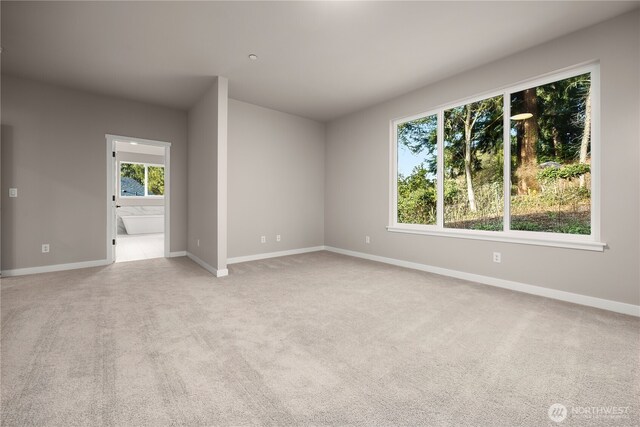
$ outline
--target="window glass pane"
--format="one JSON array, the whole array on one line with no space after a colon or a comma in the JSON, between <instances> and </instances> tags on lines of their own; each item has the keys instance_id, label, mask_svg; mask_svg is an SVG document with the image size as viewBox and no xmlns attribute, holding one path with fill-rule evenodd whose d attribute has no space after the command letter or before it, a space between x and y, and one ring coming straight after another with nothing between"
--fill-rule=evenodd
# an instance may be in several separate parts
<instances>
[{"instance_id":1,"label":"window glass pane","mask_svg":"<svg viewBox=\"0 0 640 427\"><path fill-rule=\"evenodd\" d=\"M397 181L398 205L397 204L398 223L415 224L436 224L437 188L436 182L437 166L437 115L432 115L397 125L397 154L398 160L397 168L398 172Z\"/></svg>"},{"instance_id":2,"label":"window glass pane","mask_svg":"<svg viewBox=\"0 0 640 427\"><path fill-rule=\"evenodd\" d=\"M160 166L148 166L148 195L164 195L164 167Z\"/></svg>"},{"instance_id":3,"label":"window glass pane","mask_svg":"<svg viewBox=\"0 0 640 427\"><path fill-rule=\"evenodd\" d=\"M497 96L444 111L444 227L451 228L502 231L504 206L503 167L504 160L503 149L503 96Z\"/></svg>"},{"instance_id":4,"label":"window glass pane","mask_svg":"<svg viewBox=\"0 0 640 427\"><path fill-rule=\"evenodd\" d=\"M590 151L591 134L590 73L513 93L511 99L511 229L518 230L578 234L591 234L590 220L591 200Z\"/></svg>"},{"instance_id":5,"label":"window glass pane","mask_svg":"<svg viewBox=\"0 0 640 427\"><path fill-rule=\"evenodd\" d=\"M120 197L143 196L145 195L144 189L145 175L145 170L144 165L140 164L124 163L120 163Z\"/></svg>"}]
</instances>

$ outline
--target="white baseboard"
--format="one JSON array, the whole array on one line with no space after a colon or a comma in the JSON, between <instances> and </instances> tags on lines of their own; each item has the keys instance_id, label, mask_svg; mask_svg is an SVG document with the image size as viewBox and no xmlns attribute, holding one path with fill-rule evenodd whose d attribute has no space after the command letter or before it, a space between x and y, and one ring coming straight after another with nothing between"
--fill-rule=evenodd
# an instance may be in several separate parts
<instances>
[{"instance_id":1,"label":"white baseboard","mask_svg":"<svg viewBox=\"0 0 640 427\"><path fill-rule=\"evenodd\" d=\"M559 290L537 286L501 279L422 264L374 255L327 246L325 246L327 251L389 264L457 278L487 285L535 295L577 304L606 310L629 315L640 317L640 306L567 292Z\"/></svg>"},{"instance_id":2,"label":"white baseboard","mask_svg":"<svg viewBox=\"0 0 640 427\"><path fill-rule=\"evenodd\" d=\"M223 277L228 275L228 269L221 269L219 270L210 265L202 260L198 257L191 253L187 251L185 255L203 268L211 273L217 277Z\"/></svg>"},{"instance_id":3,"label":"white baseboard","mask_svg":"<svg viewBox=\"0 0 640 427\"><path fill-rule=\"evenodd\" d=\"M311 247L289 250L244 256L229 258L227 260L227 264L232 264L265 259L293 255L319 251L327 249L325 246L317 246L315 247Z\"/></svg>"},{"instance_id":4,"label":"white baseboard","mask_svg":"<svg viewBox=\"0 0 640 427\"><path fill-rule=\"evenodd\" d=\"M51 265L16 269L4 270L0 273L4 277L18 276L25 275L60 271L94 267L109 265L111 263L105 259L103 260L99 260L62 264Z\"/></svg>"},{"instance_id":5,"label":"white baseboard","mask_svg":"<svg viewBox=\"0 0 640 427\"><path fill-rule=\"evenodd\" d=\"M180 257L187 256L187 251L174 251L176 252L171 252L169 253L169 257Z\"/></svg>"},{"instance_id":6,"label":"white baseboard","mask_svg":"<svg viewBox=\"0 0 640 427\"><path fill-rule=\"evenodd\" d=\"M640 306L567 292L543 287L470 273L380 256L328 246L318 246L305 248L230 258L226 262L230 264L305 253L325 250L336 253L432 273L438 274L511 290L592 307L629 315L640 317ZM4 277L8 277L85 268L103 266L111 264L107 259L81 262L5 270L0 273ZM228 275L228 269L216 269L187 251L170 252L171 257L187 256L199 265L217 277L223 277Z\"/></svg>"}]
</instances>

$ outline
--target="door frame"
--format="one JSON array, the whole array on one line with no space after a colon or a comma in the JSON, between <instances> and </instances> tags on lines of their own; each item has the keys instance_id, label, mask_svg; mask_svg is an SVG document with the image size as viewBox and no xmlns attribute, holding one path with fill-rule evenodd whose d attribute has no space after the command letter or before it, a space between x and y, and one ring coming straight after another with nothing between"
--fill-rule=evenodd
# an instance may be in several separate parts
<instances>
[{"instance_id":1,"label":"door frame","mask_svg":"<svg viewBox=\"0 0 640 427\"><path fill-rule=\"evenodd\" d=\"M116 204L116 193L117 189L115 184L116 178L115 173L117 164L115 154L115 145L116 141L135 142L141 145L150 145L164 148L164 159L165 163L164 168L165 187L164 202L164 258L170 257L170 216L171 182L170 153L171 143L169 142L106 134L106 155L107 177L107 193L106 214L107 212L106 240L107 260L109 264L115 262L115 255L116 245L113 243L117 237Z\"/></svg>"}]
</instances>

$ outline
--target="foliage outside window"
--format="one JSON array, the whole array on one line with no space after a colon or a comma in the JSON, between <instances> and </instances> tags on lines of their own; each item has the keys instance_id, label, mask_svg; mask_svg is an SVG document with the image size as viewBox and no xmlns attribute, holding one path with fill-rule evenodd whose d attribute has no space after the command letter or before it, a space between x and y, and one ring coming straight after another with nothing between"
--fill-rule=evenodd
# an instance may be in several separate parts
<instances>
[{"instance_id":1,"label":"foliage outside window","mask_svg":"<svg viewBox=\"0 0 640 427\"><path fill-rule=\"evenodd\" d=\"M533 232L528 235L592 235L592 187L591 165L593 74L590 67L588 72L543 80L543 84L520 86L486 98L439 109L430 113L394 122L394 143L396 163L393 223L418 226L433 230L470 230L515 235L511 232Z\"/></svg>"},{"instance_id":2,"label":"foliage outside window","mask_svg":"<svg viewBox=\"0 0 640 427\"><path fill-rule=\"evenodd\" d=\"M511 226L512 230L539 231L574 234L591 234L591 190L590 157L591 127L591 79L589 73L531 88L511 94L511 117L524 117L523 114L533 114L529 119L511 120L511 173L512 177L511 198Z\"/></svg>"},{"instance_id":3,"label":"foliage outside window","mask_svg":"<svg viewBox=\"0 0 640 427\"><path fill-rule=\"evenodd\" d=\"M120 162L120 197L160 197L164 196L164 166L139 163Z\"/></svg>"},{"instance_id":4,"label":"foliage outside window","mask_svg":"<svg viewBox=\"0 0 640 427\"><path fill-rule=\"evenodd\" d=\"M397 127L398 137L404 144L398 144L398 176L397 180L398 196L398 222L402 223L423 224L436 224L437 180L435 172L437 162L437 115L433 115L402 123Z\"/></svg>"},{"instance_id":5,"label":"foliage outside window","mask_svg":"<svg viewBox=\"0 0 640 427\"><path fill-rule=\"evenodd\" d=\"M503 199L503 96L497 96L449 109L444 111L444 227L451 228L495 230L501 230L504 204Z\"/></svg>"}]
</instances>

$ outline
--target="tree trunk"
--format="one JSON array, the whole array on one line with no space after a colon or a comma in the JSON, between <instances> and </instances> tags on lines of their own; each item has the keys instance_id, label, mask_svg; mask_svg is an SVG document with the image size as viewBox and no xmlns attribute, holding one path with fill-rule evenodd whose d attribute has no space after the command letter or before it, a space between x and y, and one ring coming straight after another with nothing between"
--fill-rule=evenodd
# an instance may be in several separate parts
<instances>
[{"instance_id":1,"label":"tree trunk","mask_svg":"<svg viewBox=\"0 0 640 427\"><path fill-rule=\"evenodd\" d=\"M467 105L466 109L465 124L465 156L464 160L465 170L465 174L468 196L469 207L472 212L476 212L477 210L474 193L471 172L472 151L471 142L472 133L471 110Z\"/></svg>"},{"instance_id":2,"label":"tree trunk","mask_svg":"<svg viewBox=\"0 0 640 427\"><path fill-rule=\"evenodd\" d=\"M553 156L556 160L559 156L559 151L562 144L560 140L560 137L558 129L554 126L553 125L552 132L553 152Z\"/></svg>"},{"instance_id":3,"label":"tree trunk","mask_svg":"<svg viewBox=\"0 0 640 427\"><path fill-rule=\"evenodd\" d=\"M539 190L539 185L537 181L537 155L536 150L538 139L538 126L537 122L538 114L536 88L524 90L524 111L533 114L531 118L524 120L523 127L523 134L522 143L519 152L520 163L517 170L518 186L518 194L527 194L533 190Z\"/></svg>"},{"instance_id":4,"label":"tree trunk","mask_svg":"<svg viewBox=\"0 0 640 427\"><path fill-rule=\"evenodd\" d=\"M579 162L582 163L587 163L587 158L589 146L591 129L591 89L589 89L586 100L585 113L585 117L584 128L581 142ZM582 189L585 185L585 176L581 174L580 179L580 186Z\"/></svg>"}]
</instances>

